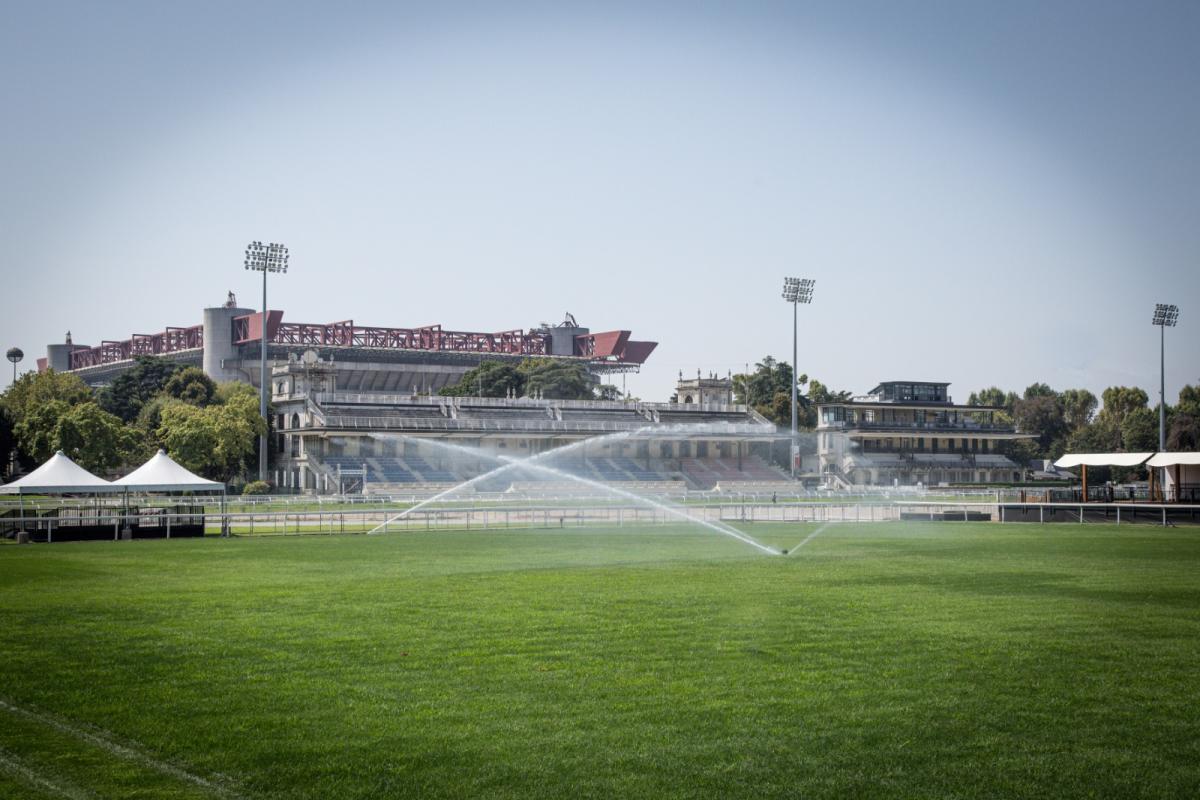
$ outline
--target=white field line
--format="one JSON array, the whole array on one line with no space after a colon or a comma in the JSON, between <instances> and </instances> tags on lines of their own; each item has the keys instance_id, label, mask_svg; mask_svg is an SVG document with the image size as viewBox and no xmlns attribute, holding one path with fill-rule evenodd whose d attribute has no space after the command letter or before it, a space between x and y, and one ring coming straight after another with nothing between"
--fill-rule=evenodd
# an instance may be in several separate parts
<instances>
[{"instance_id":1,"label":"white field line","mask_svg":"<svg viewBox=\"0 0 1200 800\"><path fill-rule=\"evenodd\" d=\"M832 524L832 522L826 522L815 530L799 543L787 551L789 556L795 553L795 551L802 547L822 532Z\"/></svg>"},{"instance_id":2,"label":"white field line","mask_svg":"<svg viewBox=\"0 0 1200 800\"><path fill-rule=\"evenodd\" d=\"M234 798L239 797L227 788L168 763L155 758L143 750L131 744L121 744L104 735L100 730L89 731L49 714L31 711L0 699L0 709L47 726L104 750L117 757L140 764L160 773L191 784L223 797Z\"/></svg>"},{"instance_id":3,"label":"white field line","mask_svg":"<svg viewBox=\"0 0 1200 800\"><path fill-rule=\"evenodd\" d=\"M4 772L14 776L26 784L56 797L66 798L66 800L92 800L95 796L91 793L61 780L53 781L39 774L18 757L0 748L0 772Z\"/></svg>"}]
</instances>

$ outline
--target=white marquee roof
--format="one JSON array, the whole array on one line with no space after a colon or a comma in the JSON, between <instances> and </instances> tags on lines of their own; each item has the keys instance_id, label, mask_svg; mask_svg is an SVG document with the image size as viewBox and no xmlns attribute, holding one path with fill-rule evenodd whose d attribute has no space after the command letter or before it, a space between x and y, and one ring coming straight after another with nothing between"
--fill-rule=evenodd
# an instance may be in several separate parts
<instances>
[{"instance_id":1,"label":"white marquee roof","mask_svg":"<svg viewBox=\"0 0 1200 800\"><path fill-rule=\"evenodd\" d=\"M1155 467L1164 467L1178 465L1200 465L1200 453L1193 452L1179 453L1174 453L1164 452L1155 454L1148 463L1148 466Z\"/></svg>"},{"instance_id":2,"label":"white marquee roof","mask_svg":"<svg viewBox=\"0 0 1200 800\"><path fill-rule=\"evenodd\" d=\"M153 457L140 467L129 474L113 482L112 485L120 490L143 491L224 491L224 484L199 477L181 466L160 449Z\"/></svg>"},{"instance_id":3,"label":"white marquee roof","mask_svg":"<svg viewBox=\"0 0 1200 800\"><path fill-rule=\"evenodd\" d=\"M1061 468L1069 468L1079 466L1116 466L1127 467L1138 466L1144 463L1155 454L1151 452L1144 453L1118 453L1066 454L1055 462L1055 466Z\"/></svg>"},{"instance_id":4,"label":"white marquee roof","mask_svg":"<svg viewBox=\"0 0 1200 800\"><path fill-rule=\"evenodd\" d=\"M89 472L76 464L60 450L44 464L24 477L0 487L0 493L9 494L59 494L112 492L121 491L121 488Z\"/></svg>"}]
</instances>

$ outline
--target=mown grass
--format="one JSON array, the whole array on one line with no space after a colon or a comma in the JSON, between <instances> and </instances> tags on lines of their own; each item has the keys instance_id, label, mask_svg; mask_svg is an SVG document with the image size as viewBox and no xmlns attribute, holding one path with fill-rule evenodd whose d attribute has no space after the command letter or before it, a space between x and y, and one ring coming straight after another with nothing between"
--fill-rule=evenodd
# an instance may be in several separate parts
<instances>
[{"instance_id":1,"label":"mown grass","mask_svg":"<svg viewBox=\"0 0 1200 800\"><path fill-rule=\"evenodd\" d=\"M735 541L692 528L426 533L363 536L106 542L4 548L0 553L0 701L60 723L65 729L0 706L0 797L64 796L31 784L30 771L63 789L105 797L807 797L1193 797L1200 794L1200 677L1200 538L1194 530L1131 527L899 523L830 526L790 557L763 557ZM82 728L199 776L207 785L190 782L69 733ZM758 525L752 534L790 548L816 530L812 525Z\"/></svg>"}]
</instances>

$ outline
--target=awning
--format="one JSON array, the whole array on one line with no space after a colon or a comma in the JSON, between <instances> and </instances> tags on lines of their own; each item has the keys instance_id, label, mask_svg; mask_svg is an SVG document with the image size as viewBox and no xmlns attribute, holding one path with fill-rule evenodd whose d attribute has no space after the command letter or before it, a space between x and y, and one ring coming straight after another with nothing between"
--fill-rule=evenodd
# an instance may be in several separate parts
<instances>
[{"instance_id":1,"label":"awning","mask_svg":"<svg viewBox=\"0 0 1200 800\"><path fill-rule=\"evenodd\" d=\"M1054 463L1057 468L1069 468L1079 466L1110 466L1131 467L1141 465L1153 456L1152 452L1144 453L1110 453L1088 454L1066 454Z\"/></svg>"},{"instance_id":2,"label":"awning","mask_svg":"<svg viewBox=\"0 0 1200 800\"><path fill-rule=\"evenodd\" d=\"M128 475L114 481L112 485L121 491L159 491L163 492L176 491L225 491L225 484L202 478L181 466L160 449L151 459Z\"/></svg>"},{"instance_id":3,"label":"awning","mask_svg":"<svg viewBox=\"0 0 1200 800\"><path fill-rule=\"evenodd\" d=\"M119 492L123 489L89 472L76 464L60 450L40 467L22 478L0 487L0 494L86 494Z\"/></svg>"},{"instance_id":4,"label":"awning","mask_svg":"<svg viewBox=\"0 0 1200 800\"><path fill-rule=\"evenodd\" d=\"M1151 467L1166 467L1178 465L1200 465L1200 453L1189 452L1189 453L1164 453L1156 453L1147 464Z\"/></svg>"}]
</instances>

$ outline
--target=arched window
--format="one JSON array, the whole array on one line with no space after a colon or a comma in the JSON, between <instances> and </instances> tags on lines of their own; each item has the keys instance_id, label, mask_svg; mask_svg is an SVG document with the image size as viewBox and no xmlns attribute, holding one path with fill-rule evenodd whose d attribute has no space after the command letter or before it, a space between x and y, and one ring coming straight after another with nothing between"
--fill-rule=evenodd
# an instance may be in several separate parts
<instances>
[{"instance_id":1,"label":"arched window","mask_svg":"<svg viewBox=\"0 0 1200 800\"><path fill-rule=\"evenodd\" d=\"M691 395L689 394L690 395L685 395L684 402L686 404L691 404L693 403L693 399Z\"/></svg>"},{"instance_id":2,"label":"arched window","mask_svg":"<svg viewBox=\"0 0 1200 800\"><path fill-rule=\"evenodd\" d=\"M300 418L298 413L294 413L291 418L290 428L296 429L300 427Z\"/></svg>"}]
</instances>

